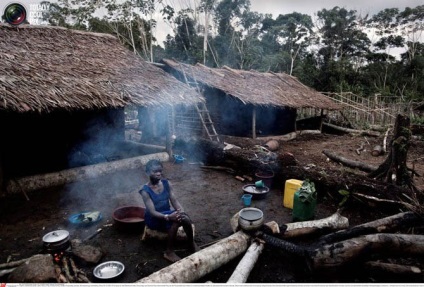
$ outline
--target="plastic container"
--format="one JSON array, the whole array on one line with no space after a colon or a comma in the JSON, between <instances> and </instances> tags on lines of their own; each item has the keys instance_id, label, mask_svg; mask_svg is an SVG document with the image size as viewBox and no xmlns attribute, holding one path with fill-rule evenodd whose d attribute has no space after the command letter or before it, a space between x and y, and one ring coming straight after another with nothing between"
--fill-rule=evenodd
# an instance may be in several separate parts
<instances>
[{"instance_id":1,"label":"plastic container","mask_svg":"<svg viewBox=\"0 0 424 287\"><path fill-rule=\"evenodd\" d=\"M256 180L258 181L262 180L265 186L269 188L273 187L272 186L274 176L274 172L272 171L259 171L255 173Z\"/></svg>"},{"instance_id":2,"label":"plastic container","mask_svg":"<svg viewBox=\"0 0 424 287\"><path fill-rule=\"evenodd\" d=\"M250 194L244 194L241 198L245 207L249 207L251 205L252 195Z\"/></svg>"},{"instance_id":3,"label":"plastic container","mask_svg":"<svg viewBox=\"0 0 424 287\"><path fill-rule=\"evenodd\" d=\"M284 193L283 206L287 208L293 209L293 205L294 195L297 190L302 186L303 181L295 179L288 179L290 180L286 180L285 185Z\"/></svg>"},{"instance_id":4,"label":"plastic container","mask_svg":"<svg viewBox=\"0 0 424 287\"><path fill-rule=\"evenodd\" d=\"M292 212L293 220L294 221L304 221L313 219L315 215L316 203L317 201L316 196L312 196L306 201L302 201L299 197L299 192L295 192L294 197L293 214Z\"/></svg>"}]
</instances>

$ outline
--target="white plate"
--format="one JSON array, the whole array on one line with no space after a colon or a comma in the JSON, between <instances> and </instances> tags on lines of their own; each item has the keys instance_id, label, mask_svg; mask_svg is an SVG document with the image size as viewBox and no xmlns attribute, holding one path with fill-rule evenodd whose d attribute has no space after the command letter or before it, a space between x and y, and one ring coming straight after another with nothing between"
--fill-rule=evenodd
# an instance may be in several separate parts
<instances>
[{"instance_id":1,"label":"white plate","mask_svg":"<svg viewBox=\"0 0 424 287\"><path fill-rule=\"evenodd\" d=\"M96 278L103 279L109 279L114 278L118 276L123 273L124 269L125 269L124 264L118 261L110 261L102 263L95 267L93 274Z\"/></svg>"}]
</instances>

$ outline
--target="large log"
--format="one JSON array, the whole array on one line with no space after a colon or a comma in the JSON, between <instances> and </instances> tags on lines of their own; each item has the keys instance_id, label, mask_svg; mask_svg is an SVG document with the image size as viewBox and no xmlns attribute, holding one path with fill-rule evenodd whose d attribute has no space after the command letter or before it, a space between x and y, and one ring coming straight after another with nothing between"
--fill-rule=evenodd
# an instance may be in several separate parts
<instances>
[{"instance_id":1,"label":"large log","mask_svg":"<svg viewBox=\"0 0 424 287\"><path fill-rule=\"evenodd\" d=\"M403 275L412 276L416 276L421 274L422 272L420 268L416 266L409 266L397 264L388 263L372 261L367 261L369 262L365 262L364 266L368 269L372 271L384 272L385 273Z\"/></svg>"},{"instance_id":2,"label":"large log","mask_svg":"<svg viewBox=\"0 0 424 287\"><path fill-rule=\"evenodd\" d=\"M341 216L339 212L337 212L332 215L326 218L318 220L289 223L286 224L286 229L282 235L283 238L289 238L312 234L320 231L327 230L333 230L344 229L349 226L349 220L345 217Z\"/></svg>"},{"instance_id":3,"label":"large log","mask_svg":"<svg viewBox=\"0 0 424 287\"><path fill-rule=\"evenodd\" d=\"M300 246L295 244L266 234L261 235L266 244L282 249L286 253L304 259L307 263L310 270L315 270L326 269L343 266L352 261L364 260L368 260L370 255L377 256L410 256L422 256L424 253L424 235L389 234L371 234L358 237L314 248L310 246Z\"/></svg>"},{"instance_id":4,"label":"large log","mask_svg":"<svg viewBox=\"0 0 424 287\"><path fill-rule=\"evenodd\" d=\"M424 223L423 219L412 212L404 212L373 221L369 222L359 225L343 230L338 231L321 237L318 244L322 245L336 242L363 235L374 233L385 233L397 231L402 228L403 229L411 227L416 225L419 223L423 224Z\"/></svg>"},{"instance_id":5,"label":"large log","mask_svg":"<svg viewBox=\"0 0 424 287\"><path fill-rule=\"evenodd\" d=\"M172 264L135 282L138 283L188 283L196 281L214 270L227 263L241 254L248 248L250 240L250 236L242 231L240 231L226 238L221 240L213 245L199 251Z\"/></svg>"},{"instance_id":6,"label":"large log","mask_svg":"<svg viewBox=\"0 0 424 287\"><path fill-rule=\"evenodd\" d=\"M127 170L140 168L152 159L157 159L161 161L169 161L169 154L165 152L161 152L159 153L151 154L120 160L103 163L81 167L69 169L57 172L30 176L8 181L6 185L6 194L0 194L1 195L23 192L28 192L50 187L57 186L88 179L104 175L110 174L119 170Z\"/></svg>"},{"instance_id":7,"label":"large log","mask_svg":"<svg viewBox=\"0 0 424 287\"><path fill-rule=\"evenodd\" d=\"M245 283L247 280L250 273L258 259L264 248L264 243L258 242L253 242L248 249L246 253L243 257L232 274L227 283Z\"/></svg>"},{"instance_id":8,"label":"large log","mask_svg":"<svg viewBox=\"0 0 424 287\"><path fill-rule=\"evenodd\" d=\"M329 158L334 161L341 163L346 166L359 169L366 172L370 172L375 170L378 168L375 166L371 165L361 162L348 159L342 156L336 154L328 150L323 150L322 152Z\"/></svg>"},{"instance_id":9,"label":"large log","mask_svg":"<svg viewBox=\"0 0 424 287\"><path fill-rule=\"evenodd\" d=\"M381 254L393 256L424 256L424 235L389 234L370 234L351 239L323 246L314 250L309 253L310 261L310 267L314 270L325 268L329 268L341 266L352 261L366 258L372 254L374 255Z\"/></svg>"},{"instance_id":10,"label":"large log","mask_svg":"<svg viewBox=\"0 0 424 287\"><path fill-rule=\"evenodd\" d=\"M402 195L404 194L414 199L414 193L408 188L376 180L367 176L338 169L326 169L324 173L320 167L305 168L297 164L295 159L287 153L281 154L277 154L277 158L269 159L268 154L246 149L234 149L223 151L224 144L202 139L193 139L188 141L179 140L179 147L191 154L195 154L203 159L206 165L211 165L224 166L242 173L252 173L257 171L261 167L267 167L272 169L275 174L274 178L278 178L282 181L293 178L303 179L307 178L314 182L320 197L321 189L331 193L333 198L341 197L338 192L340 189L351 191L353 195L355 192L380 198L398 201L407 199ZM399 211L399 205L387 207L390 210Z\"/></svg>"},{"instance_id":11,"label":"large log","mask_svg":"<svg viewBox=\"0 0 424 287\"><path fill-rule=\"evenodd\" d=\"M364 130L360 130L345 128L331 124L327 123L323 123L323 127L324 126L340 131L347 133L362 135L372 136L375 137L379 137L380 135L380 133L375 131Z\"/></svg>"}]
</instances>

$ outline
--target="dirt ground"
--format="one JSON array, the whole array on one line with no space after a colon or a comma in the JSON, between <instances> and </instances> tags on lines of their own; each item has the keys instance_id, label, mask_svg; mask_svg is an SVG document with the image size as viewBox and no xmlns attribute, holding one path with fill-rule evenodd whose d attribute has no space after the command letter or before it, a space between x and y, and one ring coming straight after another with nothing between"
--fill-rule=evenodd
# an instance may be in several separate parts
<instances>
[{"instance_id":1,"label":"dirt ground","mask_svg":"<svg viewBox=\"0 0 424 287\"><path fill-rule=\"evenodd\" d=\"M21 194L0 200L0 263L27 258L38 253L43 253L42 237L47 233L59 229L69 230L71 239L83 239L95 232L100 227L103 231L87 242L100 248L105 252L101 262L112 260L121 261L125 266L125 272L113 282L132 283L170 264L162 256L166 242L141 241L141 231L129 233L117 229L112 218L112 213L115 208L125 205L144 205L138 191L147 178L142 170L130 170L87 181L74 183L62 187L36 191L29 194L29 202ZM233 175L220 171L200 169L200 162L193 162L189 159L180 165L169 162L164 164L165 175L173 184L176 194L183 206L194 222L197 243L200 247L231 235L230 218L243 207L241 199L243 183L235 179ZM248 283L287 283L342 282L352 283L365 282L411 282L408 278L379 277L362 269L361 264L353 264L348 271L334 274L313 274L306 272L303 265L281 251L269 247L265 249L248 279ZM291 152L302 166L308 165L328 169L344 168L339 164L328 160L322 153L322 149L329 149L347 158L377 165L384 160L384 156L372 157L369 153L375 144L381 144L383 139L362 136L317 134L300 136L292 141L281 143L279 152ZM283 207L283 181L274 177L271 190L265 199L253 201L252 205L263 210L265 221L275 221L280 224L292 222L291 209ZM386 216L383 212L362 205L350 204L341 213L348 218L351 226ZM415 177L416 185L424 190L424 159L419 159L424 153L424 141L413 140L409 154L409 167L414 161L414 169L421 177ZM339 205L325 191L318 190L318 202L315 218L323 218L335 213ZM97 224L87 227L81 227L71 224L68 220L70 215L85 211L101 211L103 218ZM226 282L241 258L237 258L231 262L199 280L199 282L211 281L217 283ZM79 266L85 271L92 282L99 282L92 274L94 265ZM182 257L189 255L182 242L176 247L177 253ZM422 269L424 264L424 260L414 260L414 264ZM359 156L356 151L363 141L365 148ZM247 146L256 143L251 141L236 142ZM0 282L8 282L7 276L2 276Z\"/></svg>"}]
</instances>

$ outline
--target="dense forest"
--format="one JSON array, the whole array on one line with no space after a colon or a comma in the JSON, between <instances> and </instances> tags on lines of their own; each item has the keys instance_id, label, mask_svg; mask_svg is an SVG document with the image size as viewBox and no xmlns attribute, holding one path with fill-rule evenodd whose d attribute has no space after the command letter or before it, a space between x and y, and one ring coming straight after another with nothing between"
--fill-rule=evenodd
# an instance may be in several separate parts
<instances>
[{"instance_id":1,"label":"dense forest","mask_svg":"<svg viewBox=\"0 0 424 287\"><path fill-rule=\"evenodd\" d=\"M276 16L250 11L250 0L199 0L196 8L177 9L156 0L107 0L103 1L85 0L59 0L55 3L43 2L50 4L50 11L44 15L49 24L90 31L115 34L124 45L148 61L159 61L163 58L172 58L187 63L201 63L211 67L221 67L225 65L238 69L279 72L284 72L299 78L304 84L323 92L350 92L366 97L378 94L390 98L400 99L406 102L420 102L424 100L424 5L402 10L395 8L387 8L373 15L361 15L356 11L338 7L316 11L316 17L295 12ZM173 32L168 34L164 43L158 43L151 32L157 25L152 16L158 12ZM402 52L395 55L394 50Z\"/></svg>"}]
</instances>

